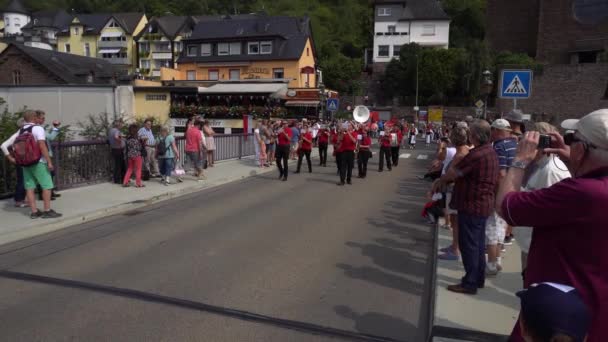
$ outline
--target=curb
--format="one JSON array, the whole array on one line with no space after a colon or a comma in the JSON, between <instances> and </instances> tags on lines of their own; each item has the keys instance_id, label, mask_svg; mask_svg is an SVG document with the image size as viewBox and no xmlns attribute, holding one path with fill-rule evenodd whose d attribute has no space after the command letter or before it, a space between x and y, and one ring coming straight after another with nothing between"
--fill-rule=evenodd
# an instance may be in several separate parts
<instances>
[{"instance_id":1,"label":"curb","mask_svg":"<svg viewBox=\"0 0 608 342\"><path fill-rule=\"evenodd\" d=\"M5 246L19 241L49 233L80 224L85 223L106 217L125 213L139 209L168 200L181 197L198 192L259 175L276 171L276 166L265 169L254 169L246 175L238 177L228 178L221 178L210 183L197 184L187 188L179 189L170 191L145 199L122 203L114 206L96 210L73 217L66 217L53 222L46 223L42 226L30 227L0 236L0 246ZM289 160L289 165L298 162ZM312 157L318 157L317 154Z\"/></svg>"}]
</instances>

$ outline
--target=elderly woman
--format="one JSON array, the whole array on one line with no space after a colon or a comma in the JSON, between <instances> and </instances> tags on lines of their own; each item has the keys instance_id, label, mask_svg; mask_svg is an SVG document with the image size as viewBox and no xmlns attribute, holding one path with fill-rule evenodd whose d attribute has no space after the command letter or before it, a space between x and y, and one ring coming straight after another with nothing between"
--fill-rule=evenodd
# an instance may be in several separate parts
<instances>
[{"instance_id":1,"label":"elderly woman","mask_svg":"<svg viewBox=\"0 0 608 342\"><path fill-rule=\"evenodd\" d=\"M142 174L143 156L144 158L143 152L145 152L145 141L139 136L138 132L139 128L136 124L131 124L128 129L128 133L126 141L126 151L128 163L128 167L123 180L123 186L128 188L132 173L135 172L136 183L136 187L140 188L144 186L141 178Z\"/></svg>"},{"instance_id":2,"label":"elderly woman","mask_svg":"<svg viewBox=\"0 0 608 342\"><path fill-rule=\"evenodd\" d=\"M160 136L157 142L157 149L156 151L160 169L161 175L162 180L160 181L165 185L169 185L171 181L170 180L171 174L174 169L175 164L175 160L179 160L180 156L173 135L169 134L169 130L166 126L161 128Z\"/></svg>"},{"instance_id":3,"label":"elderly woman","mask_svg":"<svg viewBox=\"0 0 608 342\"><path fill-rule=\"evenodd\" d=\"M208 120L203 121L203 130L204 134L206 137L206 147L208 164L209 168L214 166L214 153L216 148L214 140L214 137L215 133L213 129L210 125Z\"/></svg>"}]
</instances>

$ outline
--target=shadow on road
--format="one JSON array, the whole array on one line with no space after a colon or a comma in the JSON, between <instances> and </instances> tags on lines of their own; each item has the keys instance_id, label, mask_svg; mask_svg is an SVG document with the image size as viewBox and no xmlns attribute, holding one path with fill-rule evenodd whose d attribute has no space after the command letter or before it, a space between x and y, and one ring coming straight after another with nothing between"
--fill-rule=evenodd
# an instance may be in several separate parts
<instances>
[{"instance_id":1,"label":"shadow on road","mask_svg":"<svg viewBox=\"0 0 608 342\"><path fill-rule=\"evenodd\" d=\"M347 306L335 306L334 310L338 315L351 320L355 323L355 330L363 334L372 334L380 331L385 337L399 340L403 335L403 330L415 329L415 327L410 323L401 319L375 312L358 313L349 307Z\"/></svg>"}]
</instances>

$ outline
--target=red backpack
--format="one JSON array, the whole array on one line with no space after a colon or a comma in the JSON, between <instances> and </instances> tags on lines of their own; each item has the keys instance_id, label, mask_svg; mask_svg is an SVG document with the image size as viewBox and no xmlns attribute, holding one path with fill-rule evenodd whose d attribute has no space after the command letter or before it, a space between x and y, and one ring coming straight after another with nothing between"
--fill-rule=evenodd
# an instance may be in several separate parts
<instances>
[{"instance_id":1,"label":"red backpack","mask_svg":"<svg viewBox=\"0 0 608 342\"><path fill-rule=\"evenodd\" d=\"M40 148L36 139L32 132L34 125L28 126L30 127L20 129L20 132L12 146L14 157L18 166L26 167L34 165L38 163L42 156Z\"/></svg>"}]
</instances>

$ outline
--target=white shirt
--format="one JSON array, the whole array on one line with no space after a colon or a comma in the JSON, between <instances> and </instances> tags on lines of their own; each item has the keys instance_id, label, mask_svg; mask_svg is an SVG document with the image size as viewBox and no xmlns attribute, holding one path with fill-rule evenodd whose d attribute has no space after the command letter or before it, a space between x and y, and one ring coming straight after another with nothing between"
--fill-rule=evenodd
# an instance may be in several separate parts
<instances>
[{"instance_id":1,"label":"white shirt","mask_svg":"<svg viewBox=\"0 0 608 342\"><path fill-rule=\"evenodd\" d=\"M446 156L444 162L443 160L443 164L442 175L444 175L447 171L447 169L449 165L453 159L457 151L455 147L447 147L446 152Z\"/></svg>"},{"instance_id":2,"label":"white shirt","mask_svg":"<svg viewBox=\"0 0 608 342\"><path fill-rule=\"evenodd\" d=\"M561 180L572 177L566 166L560 159L554 156L545 157L539 161L536 171L531 176L522 191L532 191L549 187L561 181ZM514 231L517 237L518 244L523 252L528 253L532 237L532 228L528 227L514 227Z\"/></svg>"}]
</instances>

